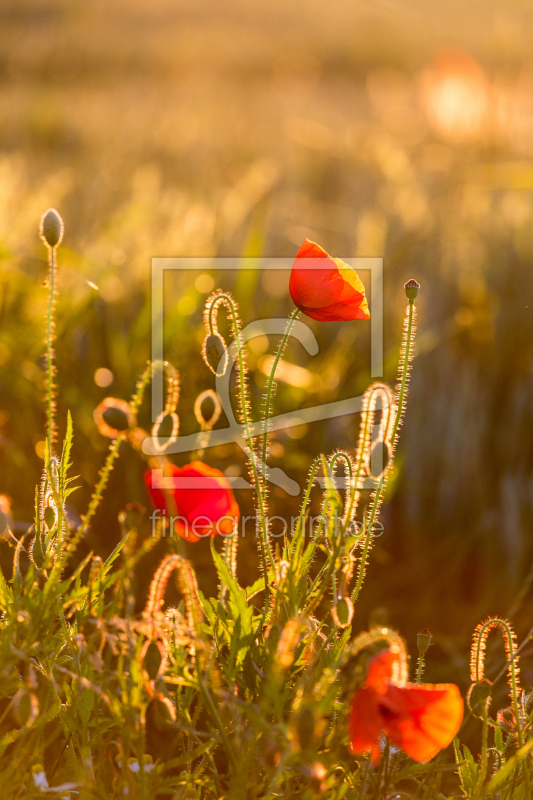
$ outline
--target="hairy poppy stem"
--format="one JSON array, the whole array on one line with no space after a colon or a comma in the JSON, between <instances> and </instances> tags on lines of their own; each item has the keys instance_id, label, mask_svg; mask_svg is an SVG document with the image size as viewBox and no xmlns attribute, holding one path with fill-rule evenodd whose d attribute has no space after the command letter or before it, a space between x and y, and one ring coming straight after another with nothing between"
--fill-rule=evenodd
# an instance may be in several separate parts
<instances>
[{"instance_id":1,"label":"hairy poppy stem","mask_svg":"<svg viewBox=\"0 0 533 800\"><path fill-rule=\"evenodd\" d=\"M519 748L523 747L523 736L520 718L520 705L519 698L520 692L519 675L519 668L517 664L516 639L513 629L508 621L498 618L491 618L478 625L474 633L471 655L471 680L477 682L483 680L484 674L486 643L488 635L492 629L498 627L503 631L506 653L508 657L508 681L515 719L517 738Z\"/></svg>"},{"instance_id":2,"label":"hairy poppy stem","mask_svg":"<svg viewBox=\"0 0 533 800\"><path fill-rule=\"evenodd\" d=\"M275 393L275 376L278 365L284 351L293 326L299 314L299 309L295 309L289 318L287 326L275 356L269 376L265 397L265 404L263 426L262 448L261 453L263 482L266 483L266 464L268 445L269 421L273 396Z\"/></svg>"},{"instance_id":3,"label":"hairy poppy stem","mask_svg":"<svg viewBox=\"0 0 533 800\"><path fill-rule=\"evenodd\" d=\"M124 431L119 434L110 446L110 450L100 474L99 480L94 491L86 513L79 528L69 545L68 552L72 553L87 530L91 520L99 505L115 461L119 454L121 444L127 438L128 432ZM136 391L131 400L130 407L132 413L136 414L143 400L146 389L156 369L166 370L168 365L164 362L149 362L137 383Z\"/></svg>"},{"instance_id":4,"label":"hairy poppy stem","mask_svg":"<svg viewBox=\"0 0 533 800\"><path fill-rule=\"evenodd\" d=\"M54 319L55 297L56 290L55 283L56 264L55 247L49 247L49 300L46 321L46 394L47 420L47 437L50 456L53 455L53 448L56 436L55 418L54 414L55 410L54 391L54 354L53 345L55 324Z\"/></svg>"},{"instance_id":5,"label":"hairy poppy stem","mask_svg":"<svg viewBox=\"0 0 533 800\"><path fill-rule=\"evenodd\" d=\"M483 710L482 723L482 740L478 778L474 792L474 797L478 797L482 790L486 778L488 761L488 713L486 705Z\"/></svg>"},{"instance_id":6,"label":"hairy poppy stem","mask_svg":"<svg viewBox=\"0 0 533 800\"><path fill-rule=\"evenodd\" d=\"M387 477L390 471L399 427L404 411L410 362L412 355L414 332L414 316L415 312L414 301L410 299L407 312L407 318L405 330L403 359L401 363L401 376L397 399L397 409L390 437L390 455L389 462L380 479L374 494L372 507L363 524L363 534L366 534L363 549L360 560L357 581L351 598L352 602L356 600L361 589L366 570L366 563L373 536L373 527L380 505Z\"/></svg>"},{"instance_id":7,"label":"hairy poppy stem","mask_svg":"<svg viewBox=\"0 0 533 800\"><path fill-rule=\"evenodd\" d=\"M260 546L265 585L266 600L270 593L268 576L267 554L270 566L275 575L276 563L270 546L262 479L257 467L257 460L254 448L254 442L251 432L248 405L246 394L246 381L245 368L242 344L240 333L240 325L235 302L230 294L220 293L213 296L208 302L206 308L206 321L210 334L217 332L215 314L219 304L223 303L229 311L231 319L238 357L239 385L239 399L243 425L245 433L253 479L256 491L260 525Z\"/></svg>"}]
</instances>

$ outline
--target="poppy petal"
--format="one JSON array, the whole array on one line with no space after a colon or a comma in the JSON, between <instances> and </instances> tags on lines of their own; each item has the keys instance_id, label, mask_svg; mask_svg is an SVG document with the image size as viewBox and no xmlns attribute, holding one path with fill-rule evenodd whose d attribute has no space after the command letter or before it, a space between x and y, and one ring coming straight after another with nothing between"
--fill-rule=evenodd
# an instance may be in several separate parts
<instances>
[{"instance_id":1,"label":"poppy petal","mask_svg":"<svg viewBox=\"0 0 533 800\"><path fill-rule=\"evenodd\" d=\"M377 764L380 758L379 737L383 730L385 721L379 710L379 696L373 688L364 686L356 691L352 701L349 721L351 748L353 754L363 754L369 752L373 763Z\"/></svg>"},{"instance_id":2,"label":"poppy petal","mask_svg":"<svg viewBox=\"0 0 533 800\"><path fill-rule=\"evenodd\" d=\"M389 690L391 679L399 664L399 653L388 649L382 651L372 658L368 668L365 684L372 687L380 694L386 694Z\"/></svg>"},{"instance_id":3,"label":"poppy petal","mask_svg":"<svg viewBox=\"0 0 533 800\"><path fill-rule=\"evenodd\" d=\"M239 518L240 512L227 478L218 470L210 467L202 462L196 461L182 468L172 465L164 465L163 476L176 479L174 487L165 490L153 485L153 470L147 470L144 477L146 485L155 508L177 517L174 522L174 528L179 535L191 542L195 542L204 537L214 535L219 532L226 535L230 534Z\"/></svg>"},{"instance_id":4,"label":"poppy petal","mask_svg":"<svg viewBox=\"0 0 533 800\"><path fill-rule=\"evenodd\" d=\"M387 719L385 730L386 735L415 761L422 762L431 759L441 750L449 745L457 733L463 719L464 703L457 686L449 684L443 685L407 684L405 687L390 685L386 695L381 701L383 705L380 710Z\"/></svg>"},{"instance_id":5,"label":"poppy petal","mask_svg":"<svg viewBox=\"0 0 533 800\"><path fill-rule=\"evenodd\" d=\"M341 260L330 256L316 243L306 240L298 251L295 259L289 282L289 291L296 306L309 317L322 321L332 321L366 319L370 317L363 284L354 269Z\"/></svg>"}]
</instances>

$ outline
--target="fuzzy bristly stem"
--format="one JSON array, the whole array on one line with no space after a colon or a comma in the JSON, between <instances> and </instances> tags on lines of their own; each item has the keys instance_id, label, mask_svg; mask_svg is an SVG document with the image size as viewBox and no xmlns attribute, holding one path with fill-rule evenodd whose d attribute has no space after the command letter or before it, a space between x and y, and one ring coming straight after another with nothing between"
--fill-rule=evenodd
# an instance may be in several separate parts
<instances>
[{"instance_id":1,"label":"fuzzy bristly stem","mask_svg":"<svg viewBox=\"0 0 533 800\"><path fill-rule=\"evenodd\" d=\"M50 455L53 455L53 448L56 436L55 421L54 380L54 351L53 346L55 326L54 318L55 296L56 289L55 284L56 260L55 251L55 247L49 247L49 300L46 321L46 400L47 422L47 434L48 446Z\"/></svg>"},{"instance_id":2,"label":"fuzzy bristly stem","mask_svg":"<svg viewBox=\"0 0 533 800\"><path fill-rule=\"evenodd\" d=\"M102 497L115 461L119 455L120 447L123 441L127 438L128 431L120 433L113 442L101 472L86 513L75 535L69 544L68 553L73 552L87 530L91 520L98 507ZM150 362L145 369L138 381L135 393L132 398L130 405L132 413L136 414L143 400L146 389L156 369L166 369L166 362Z\"/></svg>"},{"instance_id":3,"label":"fuzzy bristly stem","mask_svg":"<svg viewBox=\"0 0 533 800\"><path fill-rule=\"evenodd\" d=\"M474 797L478 797L481 793L486 778L488 759L488 711L485 705L483 712L482 727L482 742L478 777L474 793Z\"/></svg>"},{"instance_id":4,"label":"fuzzy bristly stem","mask_svg":"<svg viewBox=\"0 0 533 800\"><path fill-rule=\"evenodd\" d=\"M240 408L254 484L256 490L260 527L260 547L265 583L265 592L268 599L270 592L268 576L267 554L270 567L275 573L276 566L269 540L267 519L262 479L257 467L257 460L254 447L254 441L251 430L246 393L246 380L243 350L238 317L233 299L230 295L222 293L217 295L209 310L208 320L211 334L215 329L215 323L213 317L216 308L220 302L224 302L230 313L237 351L239 376L239 394Z\"/></svg>"},{"instance_id":5,"label":"fuzzy bristly stem","mask_svg":"<svg viewBox=\"0 0 533 800\"><path fill-rule=\"evenodd\" d=\"M397 400L397 409L390 440L390 461L382 475L376 488L371 509L363 524L363 531L366 535L360 560L357 581L351 598L354 603L361 589L366 569L366 562L372 541L373 527L380 504L383 491L392 462L399 427L403 414L405 402L407 382L409 373L409 366L412 353L414 325L414 303L410 300L409 305L403 357L401 364L401 377Z\"/></svg>"},{"instance_id":6,"label":"fuzzy bristly stem","mask_svg":"<svg viewBox=\"0 0 533 800\"><path fill-rule=\"evenodd\" d=\"M265 403L263 425L262 447L261 451L262 469L262 478L264 483L266 480L266 462L268 447L269 419L271 412L271 406L274 392L275 376L278 365L284 351L294 323L297 319L299 313L299 309L295 309L289 318L286 329L284 333L273 361L268 380L265 396Z\"/></svg>"}]
</instances>

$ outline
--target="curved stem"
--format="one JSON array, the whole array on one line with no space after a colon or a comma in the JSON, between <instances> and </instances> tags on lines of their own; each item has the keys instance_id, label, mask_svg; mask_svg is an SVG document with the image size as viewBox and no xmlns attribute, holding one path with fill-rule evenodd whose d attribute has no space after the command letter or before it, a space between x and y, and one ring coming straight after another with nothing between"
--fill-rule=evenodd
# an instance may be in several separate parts
<instances>
[{"instance_id":1,"label":"curved stem","mask_svg":"<svg viewBox=\"0 0 533 800\"><path fill-rule=\"evenodd\" d=\"M215 331L213 316L214 312L221 301L225 303L230 312L237 349L238 357L240 405L251 467L256 491L261 530L260 542L265 582L265 590L267 599L269 595L268 572L265 552L268 556L270 566L274 572L276 567L268 536L268 529L261 477L258 472L253 439L250 426L246 395L244 358L238 320L234 302L230 295L222 293L217 295L209 309L208 322L211 334Z\"/></svg>"},{"instance_id":2,"label":"curved stem","mask_svg":"<svg viewBox=\"0 0 533 800\"><path fill-rule=\"evenodd\" d=\"M371 510L363 525L363 533L367 532L359 566L357 582L351 598L354 603L360 591L364 578L366 567L366 561L371 543L373 526L380 503L383 490L392 462L392 456L394 452L399 425L403 414L412 345L414 316L414 302L409 302L408 316L400 384L396 415L391 435L391 458L387 467L380 479L375 491Z\"/></svg>"},{"instance_id":3,"label":"curved stem","mask_svg":"<svg viewBox=\"0 0 533 800\"><path fill-rule=\"evenodd\" d=\"M523 747L523 739L520 715L518 669L516 664L515 641L514 634L508 622L498 618L491 618L476 628L472 658L472 677L477 681L482 680L484 675L484 660L486 639L490 630L498 625L504 632L509 665L508 677L511 697L515 719L517 738L519 748Z\"/></svg>"},{"instance_id":4,"label":"curved stem","mask_svg":"<svg viewBox=\"0 0 533 800\"><path fill-rule=\"evenodd\" d=\"M289 318L286 329L277 351L270 371L265 398L265 403L261 457L262 463L262 474L263 482L266 482L266 463L268 444L269 421L273 396L273 392L276 370L291 332L293 325L297 318L299 313L299 309L295 309Z\"/></svg>"},{"instance_id":5,"label":"curved stem","mask_svg":"<svg viewBox=\"0 0 533 800\"><path fill-rule=\"evenodd\" d=\"M127 432L121 432L111 445L110 450L100 474L100 478L92 496L86 513L82 519L82 523L68 546L67 553L72 553L88 528L90 522L99 505L115 461L119 454L120 445L127 437ZM147 365L137 384L136 391L130 403L131 411L135 414L138 410L143 400L146 389L156 369L166 369L166 362L154 362Z\"/></svg>"}]
</instances>

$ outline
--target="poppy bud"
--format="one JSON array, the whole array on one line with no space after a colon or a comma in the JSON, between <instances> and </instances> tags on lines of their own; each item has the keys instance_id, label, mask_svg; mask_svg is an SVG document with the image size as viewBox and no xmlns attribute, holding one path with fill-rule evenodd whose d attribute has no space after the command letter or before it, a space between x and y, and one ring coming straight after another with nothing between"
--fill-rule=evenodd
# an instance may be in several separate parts
<instances>
[{"instance_id":1,"label":"poppy bud","mask_svg":"<svg viewBox=\"0 0 533 800\"><path fill-rule=\"evenodd\" d=\"M157 428L157 432L154 434L159 438L170 438L175 436L175 429L178 423L177 420L177 414L172 413L162 415ZM157 423L153 424L155 429Z\"/></svg>"},{"instance_id":2,"label":"poppy bud","mask_svg":"<svg viewBox=\"0 0 533 800\"><path fill-rule=\"evenodd\" d=\"M206 390L197 396L194 406L194 414L203 431L210 431L218 420L220 416L222 409L218 396L213 390Z\"/></svg>"},{"instance_id":3,"label":"poppy bud","mask_svg":"<svg viewBox=\"0 0 533 800\"><path fill-rule=\"evenodd\" d=\"M127 415L120 408L114 407L108 407L103 413L103 420L112 428L119 431L124 431L129 427Z\"/></svg>"},{"instance_id":4,"label":"poppy bud","mask_svg":"<svg viewBox=\"0 0 533 800\"><path fill-rule=\"evenodd\" d=\"M30 545L30 557L34 564L36 565L38 569L41 569L44 564L45 560L45 547L44 542L38 534L36 534Z\"/></svg>"},{"instance_id":5,"label":"poppy bud","mask_svg":"<svg viewBox=\"0 0 533 800\"><path fill-rule=\"evenodd\" d=\"M350 597L339 597L336 602L332 610L332 615L336 625L341 628L347 628L351 623L354 611Z\"/></svg>"},{"instance_id":6,"label":"poppy bud","mask_svg":"<svg viewBox=\"0 0 533 800\"><path fill-rule=\"evenodd\" d=\"M427 628L417 634L417 644L419 653L422 657L426 653L432 641L432 635Z\"/></svg>"},{"instance_id":7,"label":"poppy bud","mask_svg":"<svg viewBox=\"0 0 533 800\"><path fill-rule=\"evenodd\" d=\"M406 283L404 287L406 292L406 296L411 304L417 297L420 285L416 280L412 279Z\"/></svg>"},{"instance_id":8,"label":"poppy bud","mask_svg":"<svg viewBox=\"0 0 533 800\"><path fill-rule=\"evenodd\" d=\"M312 708L308 706L305 706L298 711L296 722L296 733L300 749L305 750L309 749L312 747L315 737L316 722L314 712Z\"/></svg>"},{"instance_id":9,"label":"poppy bud","mask_svg":"<svg viewBox=\"0 0 533 800\"><path fill-rule=\"evenodd\" d=\"M144 655L142 664L147 673L150 680L155 680L160 670L163 659L160 649L156 641L152 640L149 644Z\"/></svg>"},{"instance_id":10,"label":"poppy bud","mask_svg":"<svg viewBox=\"0 0 533 800\"><path fill-rule=\"evenodd\" d=\"M49 247L53 248L60 244L63 237L63 232L64 228L62 218L55 209L48 209L43 215L40 222L40 228L39 232L41 238Z\"/></svg>"},{"instance_id":11,"label":"poppy bud","mask_svg":"<svg viewBox=\"0 0 533 800\"><path fill-rule=\"evenodd\" d=\"M170 443L176 442L179 430L179 416L174 412L167 413L163 411L157 418L152 428L152 433L153 445L156 450L160 451L164 450L165 446L159 444L159 439L168 439Z\"/></svg>"},{"instance_id":12,"label":"poppy bud","mask_svg":"<svg viewBox=\"0 0 533 800\"><path fill-rule=\"evenodd\" d=\"M214 333L207 336L204 342L202 354L207 365L216 376L220 377L225 374L228 362L227 348L224 341L218 333Z\"/></svg>"},{"instance_id":13,"label":"poppy bud","mask_svg":"<svg viewBox=\"0 0 533 800\"><path fill-rule=\"evenodd\" d=\"M492 693L492 682L486 678L473 684L470 688L467 694L467 702L473 714L478 717L483 718L490 704Z\"/></svg>"},{"instance_id":14,"label":"poppy bud","mask_svg":"<svg viewBox=\"0 0 533 800\"><path fill-rule=\"evenodd\" d=\"M130 407L129 403L121 399L108 397L103 400L93 412L93 416L98 429L101 434L110 438L115 438L120 434L135 426L136 422L136 418Z\"/></svg>"},{"instance_id":15,"label":"poppy bud","mask_svg":"<svg viewBox=\"0 0 533 800\"><path fill-rule=\"evenodd\" d=\"M57 513L56 509L55 504L50 498L45 508L44 507L43 518L46 526L48 530L52 530L55 526L57 522Z\"/></svg>"}]
</instances>

